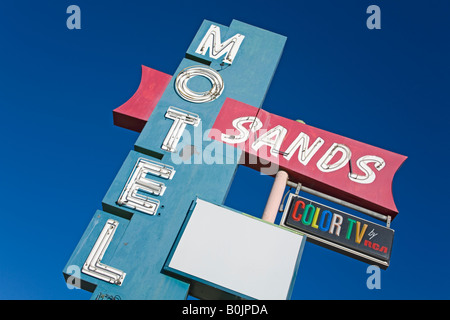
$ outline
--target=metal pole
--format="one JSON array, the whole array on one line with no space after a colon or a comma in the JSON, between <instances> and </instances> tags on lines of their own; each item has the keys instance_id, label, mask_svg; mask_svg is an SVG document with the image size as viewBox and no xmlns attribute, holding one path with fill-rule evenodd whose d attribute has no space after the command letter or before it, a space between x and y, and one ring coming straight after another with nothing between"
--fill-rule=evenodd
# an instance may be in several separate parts
<instances>
[{"instance_id":1,"label":"metal pole","mask_svg":"<svg viewBox=\"0 0 450 320\"><path fill-rule=\"evenodd\" d=\"M309 188L302 185L301 190L310 194L320 197L338 204L358 211L362 213L366 214L379 220L389 222L388 220L388 216L383 215L381 214L367 209L353 204L337 198L330 196L315 190ZM295 188L297 187L297 183L291 182L292 181L287 181L287 185Z\"/></svg>"},{"instance_id":2,"label":"metal pole","mask_svg":"<svg viewBox=\"0 0 450 320\"><path fill-rule=\"evenodd\" d=\"M272 188L263 213L262 220L269 222L274 223L277 215L278 211L284 192L286 185L288 182L288 174L284 171L278 171L275 178Z\"/></svg>"}]
</instances>

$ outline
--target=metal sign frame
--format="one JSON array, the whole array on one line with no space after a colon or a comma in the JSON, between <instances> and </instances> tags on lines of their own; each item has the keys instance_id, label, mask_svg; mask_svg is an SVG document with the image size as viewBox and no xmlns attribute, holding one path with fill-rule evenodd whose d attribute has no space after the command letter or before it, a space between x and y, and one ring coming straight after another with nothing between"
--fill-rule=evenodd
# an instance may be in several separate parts
<instances>
[{"instance_id":1,"label":"metal sign frame","mask_svg":"<svg viewBox=\"0 0 450 320\"><path fill-rule=\"evenodd\" d=\"M311 242L356 259L370 264L374 264L386 270L390 263L390 257L392 249L392 245L394 236L394 230L356 216L352 215L310 199L301 196L297 194L291 193L288 198L280 223L284 227L299 231L307 235L307 241ZM388 233L392 233L392 238L387 241L391 243L388 252L387 259L381 259L369 254L369 250L362 251L350 246L339 243L333 239L320 236L311 232L311 228L297 228L287 223L288 216L291 210L291 202L294 197L296 197L307 200L309 203L313 203L322 207L329 209L332 213L336 213L346 218L350 217L360 222L363 222L372 227L376 226L377 230L382 229Z\"/></svg>"}]
</instances>

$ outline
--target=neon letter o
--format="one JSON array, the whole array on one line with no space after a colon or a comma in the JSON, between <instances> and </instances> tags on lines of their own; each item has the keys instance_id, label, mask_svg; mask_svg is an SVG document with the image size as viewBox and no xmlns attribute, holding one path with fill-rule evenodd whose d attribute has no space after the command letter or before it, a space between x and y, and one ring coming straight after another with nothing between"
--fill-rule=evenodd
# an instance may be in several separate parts
<instances>
[{"instance_id":1,"label":"neon letter o","mask_svg":"<svg viewBox=\"0 0 450 320\"><path fill-rule=\"evenodd\" d=\"M184 69L178 74L175 83L175 88L178 94L185 100L195 103L201 103L210 102L218 98L222 94L224 87L224 83L222 78L217 71L211 68L203 66L192 66ZM196 76L202 76L208 79L212 86L209 91L201 92L196 92L188 88L187 84L189 79L190 79Z\"/></svg>"}]
</instances>

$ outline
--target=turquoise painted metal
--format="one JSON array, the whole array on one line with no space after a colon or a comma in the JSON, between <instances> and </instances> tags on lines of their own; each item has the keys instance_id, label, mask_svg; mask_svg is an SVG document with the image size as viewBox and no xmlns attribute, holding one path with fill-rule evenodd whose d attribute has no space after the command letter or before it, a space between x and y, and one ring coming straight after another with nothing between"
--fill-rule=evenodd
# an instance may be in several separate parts
<instances>
[{"instance_id":1,"label":"turquoise painted metal","mask_svg":"<svg viewBox=\"0 0 450 320\"><path fill-rule=\"evenodd\" d=\"M186 299L189 293L189 284L171 277L163 273L164 265L175 242L192 203L198 197L215 204L223 204L235 174L241 154L241 150L214 140L205 141L206 131L212 128L218 114L226 98L232 98L257 107L261 106L284 48L286 37L234 20L228 27L205 20L200 27L179 66L152 113L136 142L134 148L127 157L102 201L102 209L95 213L63 271L65 278L74 282L79 281L81 288L93 292L92 299L100 299L106 297L117 297L123 299ZM177 171L171 180L151 176L153 180L164 183L167 188L162 196L154 196L161 202L156 214L151 215L116 204L139 158L150 159L173 167ZM185 68L201 64L208 65L219 72L224 82L224 90L216 100L205 103L193 103L182 99L175 89L176 76ZM77 266L81 269L97 240L108 218L113 219L119 223L114 235L100 262L127 273L121 285L107 282L81 272L74 280L73 266ZM206 55L194 53L211 25L219 26L223 41L238 33L246 36L231 65L222 63L223 56L215 60ZM188 124L177 147L178 153L164 151L161 146L175 120L164 117L169 107L175 107L198 115L201 120L198 128ZM189 80L189 87L197 91L208 91L208 85L201 76Z\"/></svg>"}]
</instances>

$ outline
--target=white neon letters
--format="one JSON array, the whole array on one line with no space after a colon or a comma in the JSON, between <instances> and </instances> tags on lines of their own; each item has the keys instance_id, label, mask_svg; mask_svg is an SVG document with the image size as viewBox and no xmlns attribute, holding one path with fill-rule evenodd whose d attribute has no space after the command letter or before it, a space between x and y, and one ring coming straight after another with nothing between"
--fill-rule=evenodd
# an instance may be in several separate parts
<instances>
[{"instance_id":1,"label":"white neon letters","mask_svg":"<svg viewBox=\"0 0 450 320\"><path fill-rule=\"evenodd\" d=\"M240 118L234 119L232 123L235 128L238 129L239 133L238 135L234 135L226 134L222 133L222 140L228 143L235 144L245 142L249 137L249 131L242 124L250 123L249 129L253 132L255 132L260 129L261 129L262 125L261 121L255 117L242 117Z\"/></svg>"},{"instance_id":2,"label":"white neon letters","mask_svg":"<svg viewBox=\"0 0 450 320\"><path fill-rule=\"evenodd\" d=\"M142 158L139 158L117 202L118 205L123 206L151 215L155 215L159 206L160 201L152 197L149 195L162 196L166 189L165 184L148 178L147 174L158 176L167 179L172 179L175 172L174 168L157 162Z\"/></svg>"},{"instance_id":3,"label":"white neon letters","mask_svg":"<svg viewBox=\"0 0 450 320\"><path fill-rule=\"evenodd\" d=\"M216 70L206 66L190 66L181 71L177 76L175 82L175 89L179 96L185 100L194 103L202 103L214 101L222 94L224 87L224 83L222 78ZM222 43L221 36L220 27L215 25L211 25L201 41L195 52L196 54L205 55L209 51L209 57L213 59L217 59L224 55L223 63L232 64L243 40L245 36L237 34ZM188 86L188 81L197 76L201 76L209 80L211 84L211 89L203 92L198 92L191 90Z\"/></svg>"},{"instance_id":4,"label":"white neon letters","mask_svg":"<svg viewBox=\"0 0 450 320\"><path fill-rule=\"evenodd\" d=\"M287 131L284 127L279 125L275 127L259 136L252 144L252 148L256 151L263 145L269 146L271 154L277 157L280 151L282 141L286 135Z\"/></svg>"},{"instance_id":5,"label":"white neon letters","mask_svg":"<svg viewBox=\"0 0 450 320\"><path fill-rule=\"evenodd\" d=\"M278 125L268 131L262 132L252 143L250 147L256 152L264 145L269 146L271 155L277 157L280 152L284 158L289 161L298 149L298 161L304 166L308 165L311 160L319 151L325 143L324 139L319 137L310 145L310 137L302 131L287 148L284 152L281 152L281 147L283 140L288 134L287 129L280 125ZM316 166L321 172L328 173L334 172L346 167L351 159L352 153L349 147L344 144L337 143L333 143L326 152L322 154L318 161L316 162ZM239 117L232 121L233 128L239 132L234 134L222 134L221 137L223 142L231 144L237 144L246 142L249 138L250 131L254 133L262 128L262 122L256 117ZM349 172L348 177L351 181L362 184L369 184L375 181L376 176L374 172L367 164L374 163L375 170L379 171L383 169L385 165L385 161L380 157L372 155L367 155L359 158L356 162L358 169L364 174L360 175L353 172ZM245 123L250 123L249 128L243 127Z\"/></svg>"},{"instance_id":6,"label":"white neon letters","mask_svg":"<svg viewBox=\"0 0 450 320\"><path fill-rule=\"evenodd\" d=\"M218 98L222 94L224 87L224 83L222 78L219 73L215 70L211 68L204 66L191 66L181 71L177 76L175 83L175 88L177 92L184 100L195 103L203 103L212 101ZM212 86L210 90L203 92L196 92L188 88L187 84L189 80L196 76L200 76L204 77L209 80Z\"/></svg>"},{"instance_id":7,"label":"white neon letters","mask_svg":"<svg viewBox=\"0 0 450 320\"><path fill-rule=\"evenodd\" d=\"M385 161L381 158L376 156L368 155L369 156L364 156L358 159L356 163L358 167L365 175L363 176L352 173L349 173L349 179L356 182L363 184L369 184L373 182L376 178L375 174L371 168L366 164L371 163L375 163L374 167L379 171L385 166Z\"/></svg>"},{"instance_id":8,"label":"white neon letters","mask_svg":"<svg viewBox=\"0 0 450 320\"><path fill-rule=\"evenodd\" d=\"M351 157L351 153L350 149L346 146L342 144L334 143L328 150L320 159L317 163L317 168L323 172L331 172L339 170L347 164ZM330 164L330 162L339 151L341 154L341 156L335 163Z\"/></svg>"},{"instance_id":9,"label":"white neon letters","mask_svg":"<svg viewBox=\"0 0 450 320\"><path fill-rule=\"evenodd\" d=\"M232 64L234 59L245 36L240 34L237 34L222 43L221 40L221 35L220 28L215 25L211 25L207 32L203 38L195 52L198 54L205 55L209 48L209 58L217 59L226 53L225 59L224 57L223 62L228 64Z\"/></svg>"},{"instance_id":10,"label":"white neon letters","mask_svg":"<svg viewBox=\"0 0 450 320\"><path fill-rule=\"evenodd\" d=\"M177 152L176 148L179 141L182 135L187 124L197 127L201 120L198 115L191 113L187 111L172 107L169 107L166 113L165 117L174 120L174 121L161 147L164 150L171 152Z\"/></svg>"},{"instance_id":11,"label":"white neon letters","mask_svg":"<svg viewBox=\"0 0 450 320\"><path fill-rule=\"evenodd\" d=\"M82 268L82 272L86 274L104 281L121 286L124 280L126 274L122 271L104 264L101 261L113 237L119 223L118 221L112 219L108 219L104 226L91 251L87 259Z\"/></svg>"},{"instance_id":12,"label":"white neon letters","mask_svg":"<svg viewBox=\"0 0 450 320\"><path fill-rule=\"evenodd\" d=\"M302 132L301 132L297 138L294 141L288 148L285 152L284 159L290 160L294 153L297 148L299 148L298 159L302 164L306 166L314 155L319 149L323 145L324 141L322 138L318 137L313 144L309 147L309 140L310 140L309 136Z\"/></svg>"}]
</instances>

